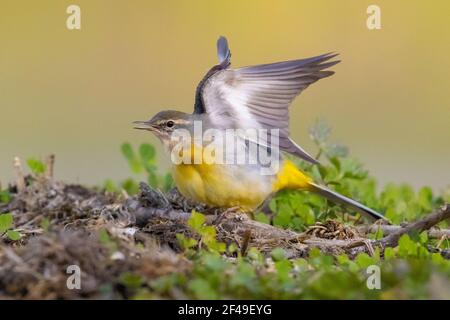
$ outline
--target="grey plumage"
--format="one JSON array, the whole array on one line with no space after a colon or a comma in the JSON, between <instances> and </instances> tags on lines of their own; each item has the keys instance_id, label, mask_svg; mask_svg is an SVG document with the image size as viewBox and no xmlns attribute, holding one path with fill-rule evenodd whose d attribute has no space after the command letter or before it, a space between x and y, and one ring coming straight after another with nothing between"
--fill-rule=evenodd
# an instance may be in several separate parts
<instances>
[{"instance_id":1,"label":"grey plumage","mask_svg":"<svg viewBox=\"0 0 450 320\"><path fill-rule=\"evenodd\" d=\"M220 65L224 67L228 67L228 65L230 65L231 52L229 49L227 39L222 36L218 39L217 44L217 52Z\"/></svg>"},{"instance_id":2,"label":"grey plumage","mask_svg":"<svg viewBox=\"0 0 450 320\"><path fill-rule=\"evenodd\" d=\"M289 137L289 106L294 99L298 95L311 84L335 73L324 69L334 66L340 61L329 61L338 55L330 53L306 59L295 60L233 69L229 69L231 55L226 38L220 37L217 44L218 55L220 64L213 67L199 84L197 88L194 113L207 113L213 125L218 128L265 129L279 129L279 148L283 151L293 154L313 163L317 163L317 161Z\"/></svg>"}]
</instances>

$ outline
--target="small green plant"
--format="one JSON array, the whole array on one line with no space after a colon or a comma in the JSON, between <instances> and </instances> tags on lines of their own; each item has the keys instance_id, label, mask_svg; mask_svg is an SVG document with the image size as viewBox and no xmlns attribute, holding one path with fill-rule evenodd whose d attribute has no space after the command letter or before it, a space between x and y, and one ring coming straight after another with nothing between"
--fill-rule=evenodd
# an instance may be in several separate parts
<instances>
[{"instance_id":1,"label":"small green plant","mask_svg":"<svg viewBox=\"0 0 450 320\"><path fill-rule=\"evenodd\" d=\"M101 244L105 247L112 253L118 250L118 245L116 241L112 238L111 237L106 229L102 229L98 231L98 238Z\"/></svg>"},{"instance_id":2,"label":"small green plant","mask_svg":"<svg viewBox=\"0 0 450 320\"><path fill-rule=\"evenodd\" d=\"M183 250L187 251L193 248L197 245L197 241L195 239L188 237L187 237L183 234L179 233L175 235L179 244Z\"/></svg>"},{"instance_id":3,"label":"small green plant","mask_svg":"<svg viewBox=\"0 0 450 320\"><path fill-rule=\"evenodd\" d=\"M321 165L311 165L294 157L290 157L298 166L315 180L380 212L384 212L386 217L393 223L398 224L402 222L414 220L430 212L434 208L448 200L448 195L436 196L429 187L423 187L416 193L411 186L404 184L400 185L390 184L384 186L379 193L375 179L369 175L362 164L353 158L349 157L347 148L335 143L329 143L331 128L323 121L318 121L309 131L311 138L318 148L317 159L321 161ZM344 221L347 209L328 201L316 195L300 191L281 191L273 198L269 206L274 215L272 220L274 225L281 227L302 231L309 226L325 218L336 218ZM267 222L263 215L257 214L257 220ZM444 221L441 225L446 226Z\"/></svg>"},{"instance_id":4,"label":"small green plant","mask_svg":"<svg viewBox=\"0 0 450 320\"><path fill-rule=\"evenodd\" d=\"M34 158L30 158L28 159L27 160L27 164L32 173L36 176L38 176L44 174L46 170L46 166L41 160Z\"/></svg>"},{"instance_id":5,"label":"small green plant","mask_svg":"<svg viewBox=\"0 0 450 320\"><path fill-rule=\"evenodd\" d=\"M192 255L193 268L188 274L176 273L153 280L149 283L153 293L169 297L176 287L189 298L200 299L343 299L385 299L400 298L423 299L440 292L429 285L430 279L438 279L447 283L450 272L450 262L437 253L430 253L426 248L428 239L421 234L416 238L403 235L397 247L386 249L383 259L377 248L372 256L362 252L352 259L344 253L336 257L325 254L316 248L311 250L307 258L287 259L286 254L282 249L274 249L271 253L271 259L267 259L255 248L250 248L246 257L239 256L234 260L227 259L217 252L206 249L199 249L196 255ZM367 269L372 266L378 266L382 273L380 290L369 289L366 282L368 276ZM204 220L197 215L191 223L196 229L204 225Z\"/></svg>"},{"instance_id":6,"label":"small green plant","mask_svg":"<svg viewBox=\"0 0 450 320\"><path fill-rule=\"evenodd\" d=\"M210 251L221 253L225 252L226 248L226 243L218 242L216 238L217 234L216 230L214 226L205 225L206 219L204 215L193 210L192 213L188 221L188 225L194 232L200 236L200 241L198 242L194 239L186 237L182 234L177 234L177 239L182 247L186 250L193 248L195 245L200 243L205 245Z\"/></svg>"},{"instance_id":7,"label":"small green plant","mask_svg":"<svg viewBox=\"0 0 450 320\"><path fill-rule=\"evenodd\" d=\"M121 145L121 152L127 161L131 172L135 175L139 175L146 174L146 182L153 187L161 189L168 192L173 186L172 176L168 173L163 175L158 174L158 169L156 165L156 152L154 147L149 144L140 144L137 153L129 143L125 143ZM128 178L123 181L117 186L113 181L109 179L105 181L104 186L105 190L109 192L117 192L121 189L123 189L129 194L136 194L139 190L139 185L135 178Z\"/></svg>"},{"instance_id":8,"label":"small green plant","mask_svg":"<svg viewBox=\"0 0 450 320\"><path fill-rule=\"evenodd\" d=\"M46 217L45 217L41 220L40 225L40 226L46 233L49 229L51 224L50 220Z\"/></svg>"},{"instance_id":9,"label":"small green plant","mask_svg":"<svg viewBox=\"0 0 450 320\"><path fill-rule=\"evenodd\" d=\"M6 203L10 202L11 198L11 195L9 191L7 190L1 190L0 188L0 203Z\"/></svg>"},{"instance_id":10,"label":"small green plant","mask_svg":"<svg viewBox=\"0 0 450 320\"><path fill-rule=\"evenodd\" d=\"M13 241L17 241L21 239L22 235L17 231L13 229L13 215L10 213L3 213L5 214L0 214L0 235L2 236L6 236L9 240Z\"/></svg>"},{"instance_id":11,"label":"small green plant","mask_svg":"<svg viewBox=\"0 0 450 320\"><path fill-rule=\"evenodd\" d=\"M143 280L141 276L137 274L129 272L125 272L124 274L123 272L119 278L119 282L123 285L129 289L134 290L136 290L140 288L143 282Z\"/></svg>"}]
</instances>

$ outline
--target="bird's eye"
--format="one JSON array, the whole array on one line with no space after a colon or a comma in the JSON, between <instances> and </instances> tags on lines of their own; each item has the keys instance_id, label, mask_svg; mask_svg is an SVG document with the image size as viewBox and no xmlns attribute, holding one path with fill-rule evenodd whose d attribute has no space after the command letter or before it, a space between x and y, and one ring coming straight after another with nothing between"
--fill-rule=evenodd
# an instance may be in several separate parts
<instances>
[{"instance_id":1,"label":"bird's eye","mask_svg":"<svg viewBox=\"0 0 450 320\"><path fill-rule=\"evenodd\" d=\"M166 126L170 128L174 126L174 122L172 120L168 120L170 121L167 121Z\"/></svg>"}]
</instances>

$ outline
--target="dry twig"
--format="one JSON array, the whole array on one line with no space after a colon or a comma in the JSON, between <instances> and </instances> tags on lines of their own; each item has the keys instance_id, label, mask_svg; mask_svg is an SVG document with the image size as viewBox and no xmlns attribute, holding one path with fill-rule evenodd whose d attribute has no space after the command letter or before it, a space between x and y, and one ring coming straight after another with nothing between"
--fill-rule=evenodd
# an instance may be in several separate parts
<instances>
[{"instance_id":1,"label":"dry twig","mask_svg":"<svg viewBox=\"0 0 450 320\"><path fill-rule=\"evenodd\" d=\"M16 156L17 157L14 157L13 165L16 172L16 183L17 189L19 193L24 191L26 187L25 180L21 163L20 158Z\"/></svg>"}]
</instances>

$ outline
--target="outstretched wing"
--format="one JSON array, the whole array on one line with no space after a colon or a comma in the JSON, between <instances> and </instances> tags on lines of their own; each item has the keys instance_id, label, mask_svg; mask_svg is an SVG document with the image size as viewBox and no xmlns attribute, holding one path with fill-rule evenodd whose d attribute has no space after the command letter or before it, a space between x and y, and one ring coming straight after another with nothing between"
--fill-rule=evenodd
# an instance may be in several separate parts
<instances>
[{"instance_id":1,"label":"outstretched wing","mask_svg":"<svg viewBox=\"0 0 450 320\"><path fill-rule=\"evenodd\" d=\"M283 151L293 154L313 163L318 162L289 137L289 106L294 99L298 95L311 84L334 73L335 72L326 70L340 61L328 61L338 54L326 54L306 59L297 60L232 69L228 69L231 55L225 38L221 37L218 42L218 53L220 64L212 68L198 86L194 113L207 113L213 125L219 128L239 128L246 129L250 128L279 129L279 148Z\"/></svg>"}]
</instances>

